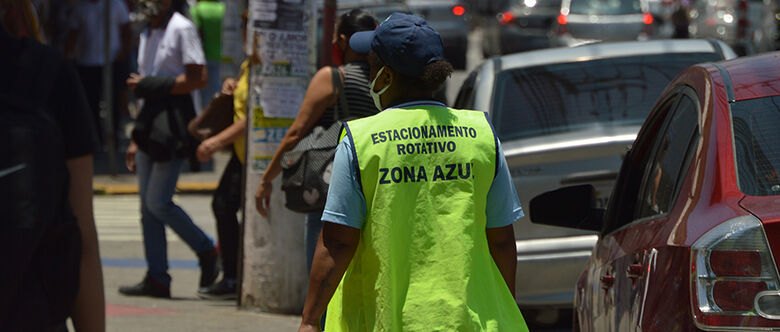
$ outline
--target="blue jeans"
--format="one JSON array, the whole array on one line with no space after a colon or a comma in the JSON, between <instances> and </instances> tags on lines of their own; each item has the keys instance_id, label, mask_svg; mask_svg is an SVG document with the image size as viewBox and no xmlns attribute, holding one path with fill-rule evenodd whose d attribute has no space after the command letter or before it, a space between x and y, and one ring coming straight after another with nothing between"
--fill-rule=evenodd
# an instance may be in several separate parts
<instances>
[{"instance_id":1,"label":"blue jeans","mask_svg":"<svg viewBox=\"0 0 780 332\"><path fill-rule=\"evenodd\" d=\"M168 275L167 246L165 229L166 225L172 228L187 245L196 253L206 253L214 248L213 240L194 224L190 217L178 206L172 200L181 167L184 160L180 159L173 159L167 162L155 162L145 153L139 150L136 155L136 168L138 176L141 205L141 219L145 253L149 276L159 283L166 285L170 284L172 278Z\"/></svg>"}]
</instances>

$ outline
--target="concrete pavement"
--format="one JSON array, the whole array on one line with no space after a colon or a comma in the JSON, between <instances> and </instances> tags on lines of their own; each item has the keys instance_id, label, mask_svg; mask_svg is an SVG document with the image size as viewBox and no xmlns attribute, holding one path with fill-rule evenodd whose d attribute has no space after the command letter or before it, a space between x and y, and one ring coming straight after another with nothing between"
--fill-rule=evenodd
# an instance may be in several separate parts
<instances>
[{"instance_id":1,"label":"concrete pavement","mask_svg":"<svg viewBox=\"0 0 780 332\"><path fill-rule=\"evenodd\" d=\"M234 301L208 301L197 298L196 294L199 271L195 254L171 231L167 232L169 262L171 267L169 272L172 276L172 300L143 297L129 297L118 294L119 286L137 283L144 277L145 269L140 223L138 195L97 195L93 202L102 258L107 308L107 321L108 331L251 331L296 331L300 321L299 316L269 314L237 309ZM175 195L174 200L188 212L196 224L212 237L216 237L214 220L210 208L211 196L206 194Z\"/></svg>"}]
</instances>

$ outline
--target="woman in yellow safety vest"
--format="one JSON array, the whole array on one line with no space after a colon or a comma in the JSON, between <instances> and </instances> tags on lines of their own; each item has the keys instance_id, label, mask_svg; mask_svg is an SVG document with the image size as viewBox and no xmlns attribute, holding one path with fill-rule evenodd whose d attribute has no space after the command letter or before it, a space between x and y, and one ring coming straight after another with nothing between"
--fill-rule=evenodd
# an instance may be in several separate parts
<instances>
[{"instance_id":1,"label":"woman in yellow safety vest","mask_svg":"<svg viewBox=\"0 0 780 332\"><path fill-rule=\"evenodd\" d=\"M451 109L433 99L433 94L451 74L453 68L443 57L443 44L440 36L421 17L395 13L373 31L355 33L350 40L351 49L369 53L372 80L369 90L380 114L346 123L336 154L327 202L322 218L325 224L316 249L300 331L320 331L319 317L328 308L327 331L528 331L514 298L516 251L512 224L523 215L500 145L485 114L477 111Z\"/></svg>"}]
</instances>

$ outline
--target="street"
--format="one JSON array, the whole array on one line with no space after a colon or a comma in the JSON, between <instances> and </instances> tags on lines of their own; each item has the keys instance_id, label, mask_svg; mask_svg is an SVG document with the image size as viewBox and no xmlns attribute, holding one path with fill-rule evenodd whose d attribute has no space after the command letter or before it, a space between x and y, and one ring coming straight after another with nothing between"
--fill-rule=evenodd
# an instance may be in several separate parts
<instances>
[{"instance_id":1,"label":"street","mask_svg":"<svg viewBox=\"0 0 780 332\"><path fill-rule=\"evenodd\" d=\"M99 237L104 276L108 331L234 331L294 331L300 323L300 316L278 315L238 310L233 301L207 301L197 298L196 294L199 271L196 257L172 231L167 232L170 273L173 279L170 300L145 297L129 297L118 294L119 286L137 283L142 279L146 268L141 237L138 195L101 195L94 198L95 218ZM214 219L211 213L211 196L204 194L177 195L174 199L193 219L196 224L212 237L216 235Z\"/></svg>"}]
</instances>

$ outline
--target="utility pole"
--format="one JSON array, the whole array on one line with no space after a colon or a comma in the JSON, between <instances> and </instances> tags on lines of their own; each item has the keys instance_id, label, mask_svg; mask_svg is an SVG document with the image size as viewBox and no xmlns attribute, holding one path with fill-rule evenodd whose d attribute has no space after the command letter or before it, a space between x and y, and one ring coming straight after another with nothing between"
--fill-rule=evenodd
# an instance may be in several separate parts
<instances>
[{"instance_id":1,"label":"utility pole","mask_svg":"<svg viewBox=\"0 0 780 332\"><path fill-rule=\"evenodd\" d=\"M322 27L323 31L320 52L320 66L329 66L333 65L333 61L331 51L331 47L335 24L337 5L337 0L323 0Z\"/></svg>"}]
</instances>

